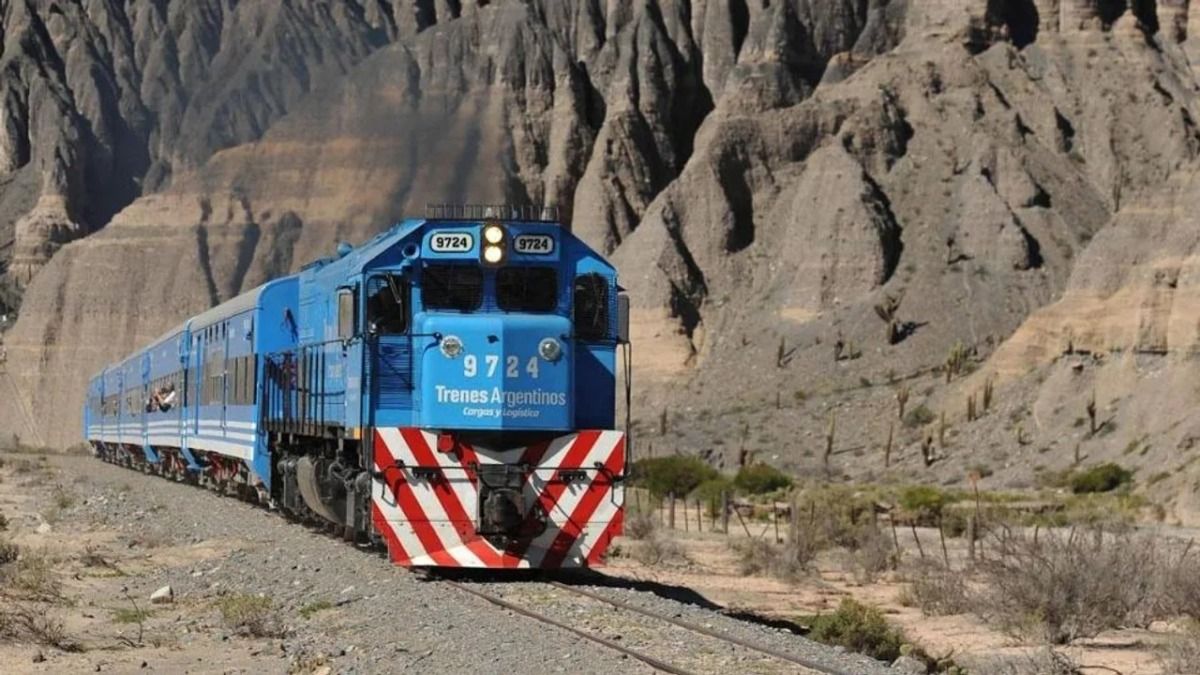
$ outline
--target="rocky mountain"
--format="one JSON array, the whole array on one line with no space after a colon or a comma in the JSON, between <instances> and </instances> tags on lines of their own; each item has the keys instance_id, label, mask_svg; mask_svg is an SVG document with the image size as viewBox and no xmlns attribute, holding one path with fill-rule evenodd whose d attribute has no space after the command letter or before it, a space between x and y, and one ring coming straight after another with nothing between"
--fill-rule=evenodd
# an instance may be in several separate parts
<instances>
[{"instance_id":1,"label":"rocky mountain","mask_svg":"<svg viewBox=\"0 0 1200 675\"><path fill-rule=\"evenodd\" d=\"M59 444L74 440L85 375L185 317L331 250L338 240L358 241L433 201L543 202L559 206L576 232L614 254L635 300L636 417L644 451L694 450L728 466L751 454L800 470L875 479L887 475L953 482L973 468L998 484L1030 484L1035 473L1107 457L1189 481L1187 408L1200 399L1192 353L1200 327L1189 311L1200 115L1200 6L1184 0L606 0L173 2L1 1L4 44L0 102L0 247L12 233L6 278L25 287L19 322L6 336L9 374L25 405L0 407L0 425ZM981 392L986 380L996 384L996 403L978 420L966 421L966 399ZM1107 427L1076 426L1094 389ZM896 394L902 388L928 417L898 420ZM890 428L896 448L885 473L881 453ZM821 456L832 418L837 452ZM919 450L941 436L929 467Z\"/></svg>"}]
</instances>

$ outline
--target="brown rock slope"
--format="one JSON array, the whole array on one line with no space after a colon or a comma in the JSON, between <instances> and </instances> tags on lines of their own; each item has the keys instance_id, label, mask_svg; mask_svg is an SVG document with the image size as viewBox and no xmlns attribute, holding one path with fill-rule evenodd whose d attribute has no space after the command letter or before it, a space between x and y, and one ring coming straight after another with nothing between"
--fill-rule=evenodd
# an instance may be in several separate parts
<instances>
[{"instance_id":1,"label":"brown rock slope","mask_svg":"<svg viewBox=\"0 0 1200 675\"><path fill-rule=\"evenodd\" d=\"M0 4L0 30L4 43L0 59L0 245L13 240L10 274L24 284L62 243L99 228L138 195L169 183L173 174L197 166L219 149L255 139L308 91L314 82L336 77L401 31L384 3L374 1L333 3L300 1L231 3L217 0L186 2L51 2L44 0L16 0Z\"/></svg>"},{"instance_id":2,"label":"brown rock slope","mask_svg":"<svg viewBox=\"0 0 1200 675\"><path fill-rule=\"evenodd\" d=\"M543 201L564 207L578 233L614 252L634 296L639 424L654 445L700 451L728 464L743 450L795 467L823 467L819 448L831 414L838 422L831 474L878 475L883 463L874 457L892 424L899 472L940 480L960 480L965 468L986 463L998 480L1027 480L1038 449L1047 467L1072 460L1073 446L1058 440L1079 432L1067 403L1042 406L1059 385L1077 395L1091 388L1052 377L1069 327L1074 351L1152 344L1174 387L1190 388L1186 353L1197 329L1185 308L1191 184L1199 144L1194 58L1200 11L1186 2L1122 3L1076 0L946 2L700 0L626 3L394 3L314 23L324 71L265 89L293 93L268 103L238 94L237 83L276 73L195 81L229 81L231 90L171 84L179 98L234 113L180 114L174 143L155 142L144 176L163 175L99 232L62 249L31 282L19 324L8 339L11 371L58 443L72 439L84 375L191 313L331 250L336 239L358 241L428 201ZM896 423L894 389L903 381L912 392L908 407L947 413L950 439L928 470L919 459L920 420ZM990 373L1002 374L997 408L970 425L962 423L964 400ZM1110 377L1127 397L1155 388L1130 355ZM261 51L229 53L226 67L276 63L295 47L289 39ZM959 342L976 377L931 375ZM1149 435L1179 418L1161 406L1147 406ZM1121 452L1119 433L1092 454ZM670 428L656 429L664 408Z\"/></svg>"}]
</instances>

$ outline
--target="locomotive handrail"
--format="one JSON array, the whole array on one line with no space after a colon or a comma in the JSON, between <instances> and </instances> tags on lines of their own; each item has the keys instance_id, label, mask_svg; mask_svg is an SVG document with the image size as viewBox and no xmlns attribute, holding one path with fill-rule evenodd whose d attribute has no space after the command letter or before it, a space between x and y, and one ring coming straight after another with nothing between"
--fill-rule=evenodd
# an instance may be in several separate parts
<instances>
[{"instance_id":1,"label":"locomotive handrail","mask_svg":"<svg viewBox=\"0 0 1200 675\"><path fill-rule=\"evenodd\" d=\"M259 412L264 427L271 431L312 435L327 435L329 427L342 425L335 417L333 425L327 425L326 408L340 399L345 400L348 391L343 387L335 390L328 389L325 371L328 355L326 347L332 344L345 343L341 338L302 345L264 355L264 371L263 402Z\"/></svg>"},{"instance_id":2,"label":"locomotive handrail","mask_svg":"<svg viewBox=\"0 0 1200 675\"><path fill-rule=\"evenodd\" d=\"M426 203L425 215L427 220L504 220L557 223L559 219L558 207L535 204L514 205L510 204L478 204Z\"/></svg>"}]
</instances>

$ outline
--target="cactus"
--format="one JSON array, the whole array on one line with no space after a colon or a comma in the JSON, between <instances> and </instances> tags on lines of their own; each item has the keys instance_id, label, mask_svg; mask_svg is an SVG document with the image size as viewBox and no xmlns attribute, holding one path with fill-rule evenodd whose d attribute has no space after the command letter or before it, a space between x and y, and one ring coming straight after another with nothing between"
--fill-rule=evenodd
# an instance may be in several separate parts
<instances>
[{"instance_id":1,"label":"cactus","mask_svg":"<svg viewBox=\"0 0 1200 675\"><path fill-rule=\"evenodd\" d=\"M956 342L955 346L951 349L947 356L944 366L946 377L946 382L949 383L953 377L961 373L967 361L968 352L965 346L960 342Z\"/></svg>"},{"instance_id":2,"label":"cactus","mask_svg":"<svg viewBox=\"0 0 1200 675\"><path fill-rule=\"evenodd\" d=\"M832 411L829 417L829 422L825 438L824 462L827 468L833 451L836 429L836 417Z\"/></svg>"},{"instance_id":3,"label":"cactus","mask_svg":"<svg viewBox=\"0 0 1200 675\"><path fill-rule=\"evenodd\" d=\"M945 436L947 428L946 415L944 411L942 411L939 418L938 433L938 447L945 450Z\"/></svg>"},{"instance_id":4,"label":"cactus","mask_svg":"<svg viewBox=\"0 0 1200 675\"><path fill-rule=\"evenodd\" d=\"M884 451L884 458L885 468L889 468L894 434L894 423L889 423L889 429Z\"/></svg>"},{"instance_id":5,"label":"cactus","mask_svg":"<svg viewBox=\"0 0 1200 675\"><path fill-rule=\"evenodd\" d=\"M845 359L850 360L856 360L862 356L862 351L856 347L856 345L852 339L846 343Z\"/></svg>"},{"instance_id":6,"label":"cactus","mask_svg":"<svg viewBox=\"0 0 1200 675\"><path fill-rule=\"evenodd\" d=\"M894 296L890 294L885 294L884 299L881 303L874 305L874 310L885 325L885 339L888 345L897 344L901 339L900 323L897 317L902 295Z\"/></svg>"},{"instance_id":7,"label":"cactus","mask_svg":"<svg viewBox=\"0 0 1200 675\"><path fill-rule=\"evenodd\" d=\"M935 459L932 448L933 444L933 438L932 434L926 434L922 443L922 455L925 467L929 467L934 463Z\"/></svg>"},{"instance_id":8,"label":"cactus","mask_svg":"<svg viewBox=\"0 0 1200 675\"><path fill-rule=\"evenodd\" d=\"M967 399L967 422L972 422L976 420L977 415L975 394L970 394Z\"/></svg>"},{"instance_id":9,"label":"cactus","mask_svg":"<svg viewBox=\"0 0 1200 675\"><path fill-rule=\"evenodd\" d=\"M796 349L795 347L788 350L785 337L781 337L777 348L776 363L777 368L785 368L793 359Z\"/></svg>"},{"instance_id":10,"label":"cactus","mask_svg":"<svg viewBox=\"0 0 1200 675\"><path fill-rule=\"evenodd\" d=\"M985 379L984 385L982 402L983 410L986 413L990 408L993 399L994 387L994 383L990 375L989 377Z\"/></svg>"},{"instance_id":11,"label":"cactus","mask_svg":"<svg viewBox=\"0 0 1200 675\"><path fill-rule=\"evenodd\" d=\"M660 414L659 427L660 435L665 435L668 430L668 408L663 408Z\"/></svg>"},{"instance_id":12,"label":"cactus","mask_svg":"<svg viewBox=\"0 0 1200 675\"><path fill-rule=\"evenodd\" d=\"M1022 446L1030 444L1030 440L1026 437L1025 432L1023 425L1018 425L1016 428L1016 438L1018 445Z\"/></svg>"},{"instance_id":13,"label":"cactus","mask_svg":"<svg viewBox=\"0 0 1200 675\"><path fill-rule=\"evenodd\" d=\"M1086 406L1086 410L1089 420L1090 435L1094 436L1097 432L1097 425L1096 421L1097 417L1096 394L1094 387Z\"/></svg>"},{"instance_id":14,"label":"cactus","mask_svg":"<svg viewBox=\"0 0 1200 675\"><path fill-rule=\"evenodd\" d=\"M898 405L898 418L903 419L904 417L906 405L909 399L910 393L909 387L906 385L901 385L896 391L895 395Z\"/></svg>"}]
</instances>

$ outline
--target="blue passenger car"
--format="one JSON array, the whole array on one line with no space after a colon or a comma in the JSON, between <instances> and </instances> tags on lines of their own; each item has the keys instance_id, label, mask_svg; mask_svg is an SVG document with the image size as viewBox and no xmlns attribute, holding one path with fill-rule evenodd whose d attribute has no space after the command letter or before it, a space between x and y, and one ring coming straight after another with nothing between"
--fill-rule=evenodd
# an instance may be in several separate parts
<instances>
[{"instance_id":1,"label":"blue passenger car","mask_svg":"<svg viewBox=\"0 0 1200 675\"><path fill-rule=\"evenodd\" d=\"M455 567L554 567L596 564L621 528L626 437L615 429L616 352L626 338L627 312L612 265L559 225L505 209L506 220L482 210L460 209L446 217L404 221L355 249L343 244L335 254L196 316L137 354L99 374L90 384L85 419L88 438L102 457L256 496L297 517L333 523L349 538L381 542L399 565ZM122 401L115 416L109 400L114 394Z\"/></svg>"}]
</instances>

